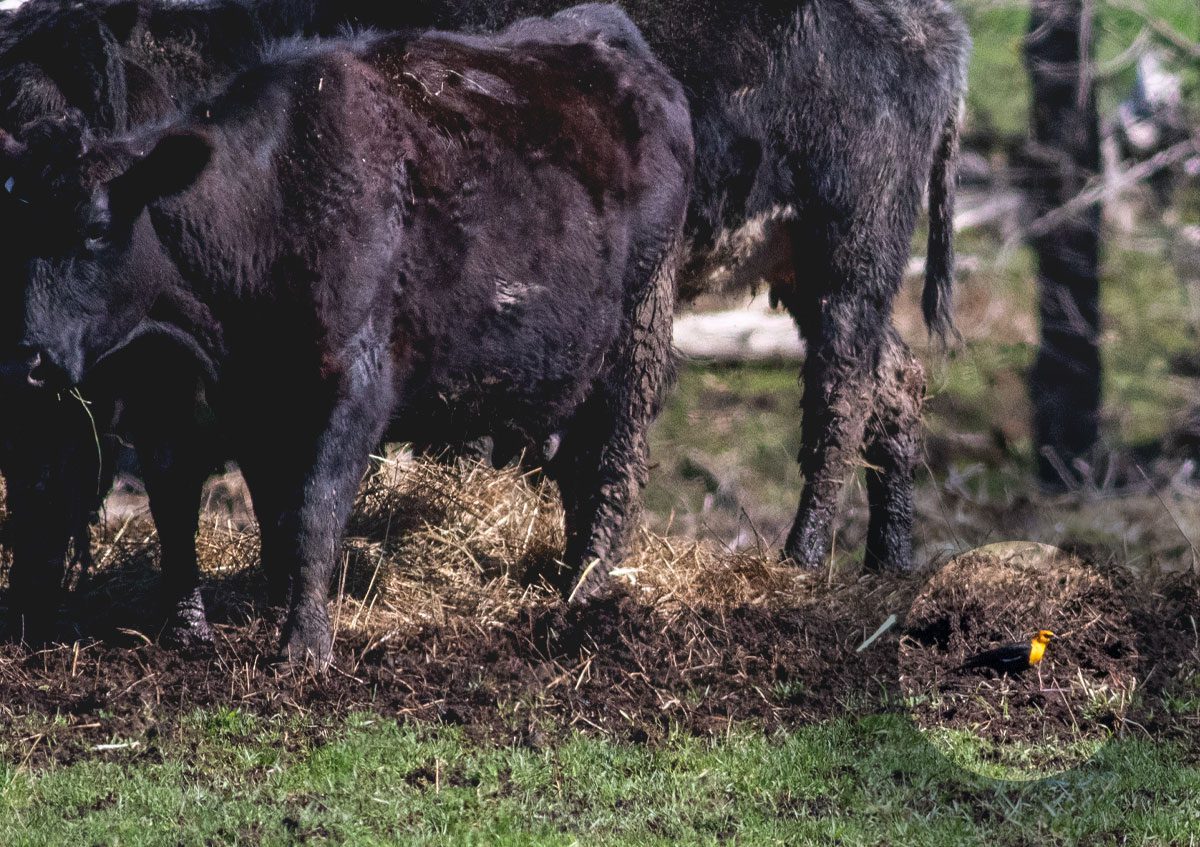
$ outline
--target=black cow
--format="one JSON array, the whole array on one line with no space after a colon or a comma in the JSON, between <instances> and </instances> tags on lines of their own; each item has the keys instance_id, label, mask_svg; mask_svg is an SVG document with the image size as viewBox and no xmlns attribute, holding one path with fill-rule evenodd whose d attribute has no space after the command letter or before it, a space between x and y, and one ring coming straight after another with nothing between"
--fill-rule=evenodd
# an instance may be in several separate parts
<instances>
[{"instance_id":1,"label":"black cow","mask_svg":"<svg viewBox=\"0 0 1200 847\"><path fill-rule=\"evenodd\" d=\"M254 500L268 573L290 575L290 607L282 653L325 662L332 646L325 603L334 560L369 454L381 439L470 438L498 430L523 432L532 442L565 433L549 471L560 484L567 518L567 562L580 576L578 596L596 593L623 550L645 476L646 433L670 376L675 257L687 204L693 151L690 118L682 90L654 59L633 25L614 7L584 5L547 20L526 20L493 37L468 37L436 32L286 44L184 119L105 142L60 121L42 121L3 141L15 242L24 245L21 327L30 381L50 391L77 385L142 335L168 336L200 360ZM194 542L201 477L185 460L147 483L163 546L164 569L196 579ZM143 387L150 393L193 385L187 371ZM190 445L162 436L162 449L180 458ZM118 371L117 381L145 377Z\"/></svg>"},{"instance_id":2,"label":"black cow","mask_svg":"<svg viewBox=\"0 0 1200 847\"><path fill-rule=\"evenodd\" d=\"M14 12L0 13L0 125L15 130L38 118L73 116L98 132L112 132L176 114L181 106L215 89L235 72L258 62L265 41L294 33L310 21L311 11L287 0L274 0L253 4L229 0L176 4L139 0L85 0L66 4L57 0L33 0ZM180 392L178 409L158 395L139 405L136 397L121 397L95 376L77 397L47 398L4 383L4 413L0 421L0 470L6 478L8 517L4 539L13 556L9 593L10 625L19 635L37 638L53 633L65 555L73 538L76 557L87 561L89 522L111 485L113 433L118 410L125 409L125 432L161 429L152 418L166 416L182 424L196 392ZM207 432L196 431L192 437L194 461L207 469L220 455ZM0 348L14 348L20 328L10 325L19 310L0 301ZM179 357L176 349L159 344L155 349L138 351L145 365ZM142 465L154 474L154 463L165 456L152 440L143 440ZM11 232L0 232L0 258L12 252Z\"/></svg>"},{"instance_id":3,"label":"black cow","mask_svg":"<svg viewBox=\"0 0 1200 847\"><path fill-rule=\"evenodd\" d=\"M697 169L687 228L691 258L680 282L692 291L768 283L773 297L791 313L808 345L804 382L801 465L806 484L784 552L797 563L817 566L828 558L837 499L847 471L860 451L865 454L870 508L866 559L875 566L903 569L912 566L912 484L918 453L925 382L922 368L890 323L892 304L906 266L923 192L928 186L930 221L924 307L928 327L941 338L951 333L952 220L957 118L965 86L969 39L964 23L948 0L621 0L652 48L688 92L697 147ZM336 29L346 19L386 27L491 28L521 16L552 12L562 0L416 0L386 4L371 0L312 0L313 29Z\"/></svg>"}]
</instances>

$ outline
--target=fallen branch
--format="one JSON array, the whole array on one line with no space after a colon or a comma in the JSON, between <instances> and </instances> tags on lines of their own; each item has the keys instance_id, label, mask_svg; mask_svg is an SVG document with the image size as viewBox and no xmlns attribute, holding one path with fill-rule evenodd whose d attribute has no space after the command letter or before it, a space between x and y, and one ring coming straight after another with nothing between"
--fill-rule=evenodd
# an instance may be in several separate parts
<instances>
[{"instance_id":1,"label":"fallen branch","mask_svg":"<svg viewBox=\"0 0 1200 847\"><path fill-rule=\"evenodd\" d=\"M1022 208L1026 198L1019 192L1011 191L995 195L972 207L963 209L956 214L954 220L954 232L959 232L975 228L1010 218Z\"/></svg>"},{"instance_id":2,"label":"fallen branch","mask_svg":"<svg viewBox=\"0 0 1200 847\"><path fill-rule=\"evenodd\" d=\"M1108 179L1098 177L1091 180L1090 184L1068 201L1031 222L1005 247L1010 247L1020 240L1045 236L1073 217L1095 204L1112 200L1158 172L1200 154L1200 136L1176 144Z\"/></svg>"},{"instance_id":3,"label":"fallen branch","mask_svg":"<svg viewBox=\"0 0 1200 847\"><path fill-rule=\"evenodd\" d=\"M676 319L674 330L674 345L686 357L725 362L771 361L798 361L804 358L804 347L792 318L785 314L745 308L720 312L684 315Z\"/></svg>"}]
</instances>

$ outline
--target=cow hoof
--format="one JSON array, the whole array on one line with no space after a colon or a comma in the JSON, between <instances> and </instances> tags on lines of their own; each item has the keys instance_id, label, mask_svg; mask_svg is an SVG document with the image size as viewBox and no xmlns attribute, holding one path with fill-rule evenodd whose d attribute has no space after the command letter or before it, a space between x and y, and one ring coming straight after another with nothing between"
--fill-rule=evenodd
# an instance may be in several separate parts
<instances>
[{"instance_id":1,"label":"cow hoof","mask_svg":"<svg viewBox=\"0 0 1200 847\"><path fill-rule=\"evenodd\" d=\"M784 565L789 565L804 570L816 570L823 566L824 562L816 562L808 561L802 554L795 552L790 552L786 549L781 552L779 559L780 563Z\"/></svg>"},{"instance_id":2,"label":"cow hoof","mask_svg":"<svg viewBox=\"0 0 1200 847\"><path fill-rule=\"evenodd\" d=\"M174 649L191 650L209 648L213 643L213 634L207 619L203 601L197 588L190 596L176 604L171 613L161 639L165 645Z\"/></svg>"},{"instance_id":3,"label":"cow hoof","mask_svg":"<svg viewBox=\"0 0 1200 847\"><path fill-rule=\"evenodd\" d=\"M332 640L328 634L307 637L294 634L285 641L277 658L277 664L284 667L295 669L303 668L318 672L324 671L332 662Z\"/></svg>"},{"instance_id":4,"label":"cow hoof","mask_svg":"<svg viewBox=\"0 0 1200 847\"><path fill-rule=\"evenodd\" d=\"M826 566L829 562L829 552L823 550L821 545L814 544L801 539L789 539L782 551L780 557L781 562L803 569L815 570Z\"/></svg>"},{"instance_id":5,"label":"cow hoof","mask_svg":"<svg viewBox=\"0 0 1200 847\"><path fill-rule=\"evenodd\" d=\"M910 554L906 557L902 556L884 557L872 555L869 551L864 559L864 569L870 573L889 574L902 574L909 573L915 570L915 564Z\"/></svg>"},{"instance_id":6,"label":"cow hoof","mask_svg":"<svg viewBox=\"0 0 1200 847\"><path fill-rule=\"evenodd\" d=\"M612 592L612 582L609 576L608 568L602 567L598 562L594 566L590 566L584 569L577 578L573 579L566 588L566 598L568 605L577 608L584 608L602 599Z\"/></svg>"},{"instance_id":7,"label":"cow hoof","mask_svg":"<svg viewBox=\"0 0 1200 847\"><path fill-rule=\"evenodd\" d=\"M212 630L206 621L183 621L176 619L172 619L165 628L160 640L163 645L171 649L185 651L205 650L212 647L214 642Z\"/></svg>"},{"instance_id":8,"label":"cow hoof","mask_svg":"<svg viewBox=\"0 0 1200 847\"><path fill-rule=\"evenodd\" d=\"M332 634L325 608L310 607L295 610L285 628L282 646L278 658L280 664L292 667L301 667L322 672L331 663L333 651Z\"/></svg>"}]
</instances>

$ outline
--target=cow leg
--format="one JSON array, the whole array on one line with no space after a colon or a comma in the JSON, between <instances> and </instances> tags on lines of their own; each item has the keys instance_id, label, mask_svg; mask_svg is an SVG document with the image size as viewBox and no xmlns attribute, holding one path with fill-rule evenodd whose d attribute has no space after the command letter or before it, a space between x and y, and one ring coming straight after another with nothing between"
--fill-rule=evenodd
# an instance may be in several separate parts
<instances>
[{"instance_id":1,"label":"cow leg","mask_svg":"<svg viewBox=\"0 0 1200 847\"><path fill-rule=\"evenodd\" d=\"M104 493L98 490L97 453L90 425L80 407L56 405L37 409L30 405L19 430L7 435L3 460L8 518L5 528L5 541L13 555L8 594L10 635L33 643L50 640L60 635L60 607L64 598L63 585L68 548L72 540L86 544L89 540L88 524Z\"/></svg>"},{"instance_id":2,"label":"cow leg","mask_svg":"<svg viewBox=\"0 0 1200 847\"><path fill-rule=\"evenodd\" d=\"M8 626L11 637L36 644L54 638L59 623L60 607L64 598L63 579L68 545L79 523L72 519L69 505L73 500L66 491L71 481L56 474L57 467L51 466L34 470L26 466L18 470L6 468L7 500L6 542L10 549L13 563L10 574L8 598L9 612ZM36 478L26 478L27 473Z\"/></svg>"},{"instance_id":3,"label":"cow leg","mask_svg":"<svg viewBox=\"0 0 1200 847\"><path fill-rule=\"evenodd\" d=\"M662 397L674 378L674 361L671 345L671 329L674 304L675 253L671 252L661 265L655 279L636 306L629 334L612 358L612 366L589 400L578 410L562 439L551 437L553 457L547 464L547 474L557 481L563 498L566 538L564 561L573 576L566 594L571 602L586 603L604 592L611 571L624 556L641 512L641 493L647 482L648 432L661 407Z\"/></svg>"},{"instance_id":4,"label":"cow leg","mask_svg":"<svg viewBox=\"0 0 1200 847\"><path fill-rule=\"evenodd\" d=\"M874 410L867 424L865 457L868 465L866 476L869 505L869 520L866 553L866 566L883 570L906 570L912 567L913 498L914 474L919 457L921 437L921 416L925 394L925 370L892 326L888 326L884 345L876 370L876 394Z\"/></svg>"},{"instance_id":5,"label":"cow leg","mask_svg":"<svg viewBox=\"0 0 1200 847\"><path fill-rule=\"evenodd\" d=\"M285 436L256 459L257 469L251 489L261 521L265 553L275 558L269 572L280 572L286 561L290 577L288 613L282 633L281 658L289 663L302 662L322 669L332 657L332 635L327 608L330 583L350 515L361 481L369 466L370 455L382 438L392 406L388 380L382 379L348 385L333 393L338 397L320 433L307 446ZM277 435L291 429L305 432L302 415L295 415L270 428ZM274 484L263 491L261 483L272 472ZM258 507L261 495L266 493L265 508Z\"/></svg>"},{"instance_id":6,"label":"cow leg","mask_svg":"<svg viewBox=\"0 0 1200 847\"><path fill-rule=\"evenodd\" d=\"M163 637L167 643L183 647L193 647L211 642L212 636L200 590L200 575L196 546L202 490L210 470L209 463L196 460L193 443L162 438L139 439L137 444L139 460L160 542L162 579L161 591L166 613L166 626Z\"/></svg>"},{"instance_id":7,"label":"cow leg","mask_svg":"<svg viewBox=\"0 0 1200 847\"><path fill-rule=\"evenodd\" d=\"M646 482L646 432L622 426L608 427L581 419L593 415L599 419L611 414L612 409L602 402L584 404L580 411L580 420L568 432L558 458L551 466L550 474L558 483L563 500L566 542L563 560L568 569L568 578L563 587L568 600L579 603L592 600L603 592L612 569L626 553L629 537L640 513L640 493Z\"/></svg>"},{"instance_id":8,"label":"cow leg","mask_svg":"<svg viewBox=\"0 0 1200 847\"><path fill-rule=\"evenodd\" d=\"M601 461L599 444L605 440L606 433L597 431L598 420L609 412L597 401L584 404L570 427L558 456L546 471L558 484L564 511L565 548L563 560L568 569L561 587L568 598L583 598L600 590L606 579L614 540L621 541L609 533L597 532L600 515L598 492L602 485L597 471ZM612 503L608 509L608 529L613 529L613 507L618 504ZM588 592L581 591L581 577L586 577ZM620 497L620 478L612 492ZM594 561L596 565L589 571L584 570Z\"/></svg>"},{"instance_id":9,"label":"cow leg","mask_svg":"<svg viewBox=\"0 0 1200 847\"><path fill-rule=\"evenodd\" d=\"M161 594L166 620L163 638L167 643L183 647L194 647L212 642L212 636L200 590L200 574L196 545L203 486L216 464L210 433L198 418L197 383L183 381L177 393L161 387L153 393L130 400L127 421L137 450L139 463L160 542Z\"/></svg>"},{"instance_id":10,"label":"cow leg","mask_svg":"<svg viewBox=\"0 0 1200 847\"><path fill-rule=\"evenodd\" d=\"M271 449L268 443L259 448L248 448L243 451L239 466L251 494L253 508L260 532L260 559L267 583L267 605L279 610L287 605L291 591L291 564L286 555L286 546L280 543L279 516L281 512L281 494L278 489L279 483L273 461L263 461L264 457L271 455Z\"/></svg>"},{"instance_id":11,"label":"cow leg","mask_svg":"<svg viewBox=\"0 0 1200 847\"><path fill-rule=\"evenodd\" d=\"M862 448L867 415L872 405L874 348L879 343L872 330L873 318L861 297L837 294L808 305L785 301L800 326L808 346L803 372L802 423L802 446L799 458L804 484L798 512L784 548L785 556L802 566L815 567L826 564L830 554L834 521L845 477Z\"/></svg>"},{"instance_id":12,"label":"cow leg","mask_svg":"<svg viewBox=\"0 0 1200 847\"><path fill-rule=\"evenodd\" d=\"M115 482L119 450L117 438L109 434L101 436L101 449L98 455L101 465L95 492L95 499L91 498L91 479L82 490L82 498L75 517L75 527L72 533L72 549L63 583L64 587L69 585L72 573L75 573L75 591L79 594L86 593L95 563L91 552L92 528L99 523L105 498L112 490ZM89 455L94 449L89 443Z\"/></svg>"}]
</instances>

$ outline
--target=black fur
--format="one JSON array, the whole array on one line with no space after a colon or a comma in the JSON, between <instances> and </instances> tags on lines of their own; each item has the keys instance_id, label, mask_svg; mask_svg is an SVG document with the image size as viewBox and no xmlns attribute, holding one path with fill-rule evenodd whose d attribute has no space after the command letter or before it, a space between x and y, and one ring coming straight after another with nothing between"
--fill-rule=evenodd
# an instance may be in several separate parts
<instances>
[{"instance_id":1,"label":"black fur","mask_svg":"<svg viewBox=\"0 0 1200 847\"><path fill-rule=\"evenodd\" d=\"M291 46L173 124L110 140L95 139L55 120L33 126L12 143L6 167L47 239L25 232L21 342L64 387L80 383L134 338L168 325L210 366L210 394L249 485L261 529L264 564L290 605L282 652L325 662L331 650L325 599L340 541L370 453L382 439L471 438L499 430L520 432L536 443L563 434L549 473L560 482L567 520L567 563L582 580L573 597L594 595L623 553L646 473L646 435L671 372L670 329L675 293L675 263L687 202L693 153L690 118L682 90L645 48L632 25L612 7L583 7L549 20L523 22L496 36L392 35ZM191 560L190 583L171 586L181 602L196 603L194 538L202 473L189 464L188 444L159 437L161 480L147 479L164 552ZM145 388L169 392L195 385L189 370Z\"/></svg>"}]
</instances>

